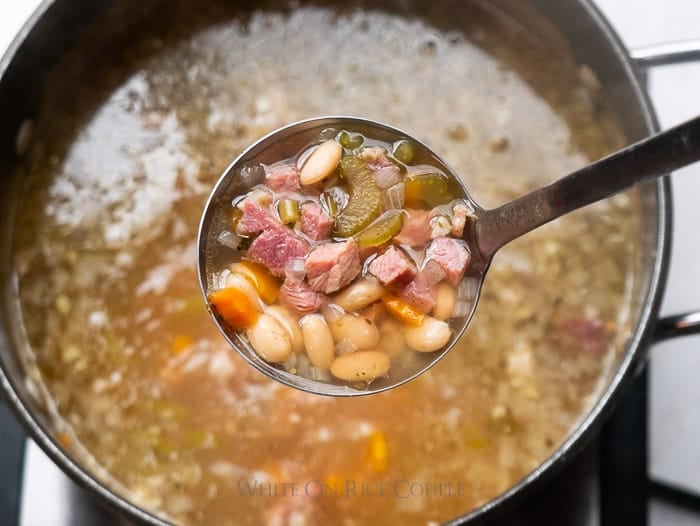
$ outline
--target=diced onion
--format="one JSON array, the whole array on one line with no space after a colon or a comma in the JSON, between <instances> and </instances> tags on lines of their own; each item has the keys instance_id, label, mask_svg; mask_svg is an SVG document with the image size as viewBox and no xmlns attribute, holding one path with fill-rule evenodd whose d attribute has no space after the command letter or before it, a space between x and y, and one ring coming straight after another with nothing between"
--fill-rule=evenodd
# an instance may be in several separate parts
<instances>
[{"instance_id":1,"label":"diced onion","mask_svg":"<svg viewBox=\"0 0 700 526\"><path fill-rule=\"evenodd\" d=\"M284 362L282 364L283 368L288 371L290 371L296 367L297 363L297 355L294 353L292 353L289 358Z\"/></svg>"},{"instance_id":2,"label":"diced onion","mask_svg":"<svg viewBox=\"0 0 700 526\"><path fill-rule=\"evenodd\" d=\"M337 354L341 356L343 355L352 353L358 350L357 345L350 339L345 338L337 342L336 346L336 350Z\"/></svg>"},{"instance_id":3,"label":"diced onion","mask_svg":"<svg viewBox=\"0 0 700 526\"><path fill-rule=\"evenodd\" d=\"M435 217L430 221L431 227L431 238L434 239L438 237L447 236L451 231L452 225L448 217L440 215Z\"/></svg>"},{"instance_id":4,"label":"diced onion","mask_svg":"<svg viewBox=\"0 0 700 526\"><path fill-rule=\"evenodd\" d=\"M311 363L306 354L300 354L295 356L297 357L296 364L296 374L305 377L309 377L309 372L312 367Z\"/></svg>"},{"instance_id":5,"label":"diced onion","mask_svg":"<svg viewBox=\"0 0 700 526\"><path fill-rule=\"evenodd\" d=\"M219 243L227 247L235 250L239 247L242 238L234 233L229 231L224 230L218 235L217 240Z\"/></svg>"},{"instance_id":6,"label":"diced onion","mask_svg":"<svg viewBox=\"0 0 700 526\"><path fill-rule=\"evenodd\" d=\"M312 380L326 383L331 381L331 377L328 371L312 366L313 367L309 367L307 377Z\"/></svg>"},{"instance_id":7,"label":"diced onion","mask_svg":"<svg viewBox=\"0 0 700 526\"><path fill-rule=\"evenodd\" d=\"M228 276L232 273L229 269L225 269L218 273L214 275L213 282L217 289L222 289L227 287Z\"/></svg>"},{"instance_id":8,"label":"diced onion","mask_svg":"<svg viewBox=\"0 0 700 526\"><path fill-rule=\"evenodd\" d=\"M348 193L340 187L335 186L329 188L320 195L320 204L331 217L336 217L346 206L349 198Z\"/></svg>"},{"instance_id":9,"label":"diced onion","mask_svg":"<svg viewBox=\"0 0 700 526\"><path fill-rule=\"evenodd\" d=\"M262 182L265 176L265 169L260 165L251 165L249 164L242 167L239 172L239 178L241 185L245 188L250 188Z\"/></svg>"},{"instance_id":10,"label":"diced onion","mask_svg":"<svg viewBox=\"0 0 700 526\"><path fill-rule=\"evenodd\" d=\"M383 203L386 209L402 209L404 206L405 184L401 182L386 189L383 193Z\"/></svg>"},{"instance_id":11,"label":"diced onion","mask_svg":"<svg viewBox=\"0 0 700 526\"><path fill-rule=\"evenodd\" d=\"M381 189L385 189L395 185L401 182L401 173L397 167L392 165L390 165L378 169L374 171L373 175L377 184Z\"/></svg>"},{"instance_id":12,"label":"diced onion","mask_svg":"<svg viewBox=\"0 0 700 526\"><path fill-rule=\"evenodd\" d=\"M466 277L459 285L457 291L457 297L471 302L475 299L478 292L479 286L479 279L471 277Z\"/></svg>"},{"instance_id":13,"label":"diced onion","mask_svg":"<svg viewBox=\"0 0 700 526\"><path fill-rule=\"evenodd\" d=\"M305 263L303 259L293 258L288 261L285 266L285 273L286 277L292 280L301 281L305 278Z\"/></svg>"},{"instance_id":14,"label":"diced onion","mask_svg":"<svg viewBox=\"0 0 700 526\"><path fill-rule=\"evenodd\" d=\"M315 145L308 148L304 151L297 157L296 164L297 170L301 170L306 162L313 152L317 149L319 145Z\"/></svg>"},{"instance_id":15,"label":"diced onion","mask_svg":"<svg viewBox=\"0 0 700 526\"><path fill-rule=\"evenodd\" d=\"M456 303L451 316L457 318L466 317L470 312L472 303L467 301L460 300L456 302Z\"/></svg>"}]
</instances>

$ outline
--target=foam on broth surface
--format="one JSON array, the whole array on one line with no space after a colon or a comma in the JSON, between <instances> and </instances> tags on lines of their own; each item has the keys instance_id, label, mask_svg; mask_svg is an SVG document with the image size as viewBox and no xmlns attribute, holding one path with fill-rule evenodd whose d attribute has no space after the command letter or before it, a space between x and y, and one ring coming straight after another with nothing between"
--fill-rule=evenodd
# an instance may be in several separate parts
<instances>
[{"instance_id":1,"label":"foam on broth surface","mask_svg":"<svg viewBox=\"0 0 700 526\"><path fill-rule=\"evenodd\" d=\"M143 23L119 50L121 58L77 69L48 105L26 168L27 184L19 210L15 256L23 317L41 378L50 391L61 421L60 443L111 474L106 482L148 508L185 524L277 524L273 520L298 514L310 524L425 524L454 518L496 496L540 464L561 442L587 408L626 334L626 292L632 286L639 228L632 193L589 207L525 236L495 256L477 313L462 343L433 370L400 389L363 399L331 399L304 394L268 381L236 356L210 322L198 289L194 262L196 229L206 194L232 157L264 133L284 123L319 114L356 114L395 124L429 143L465 178L477 201L494 206L559 176L619 145L616 136L602 133L604 121L571 71L538 59L548 53L474 7L465 34L412 16L315 6L251 12L237 19L219 5L197 12L183 2Z\"/></svg>"}]
</instances>

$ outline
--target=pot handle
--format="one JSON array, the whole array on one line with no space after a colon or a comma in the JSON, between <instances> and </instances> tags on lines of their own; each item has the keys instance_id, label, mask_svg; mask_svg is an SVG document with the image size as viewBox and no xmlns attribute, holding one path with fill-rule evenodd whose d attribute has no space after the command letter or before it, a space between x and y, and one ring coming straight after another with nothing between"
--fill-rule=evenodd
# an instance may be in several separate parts
<instances>
[{"instance_id":1,"label":"pot handle","mask_svg":"<svg viewBox=\"0 0 700 526\"><path fill-rule=\"evenodd\" d=\"M684 41L672 42L644 47L631 50L630 55L634 61L641 70L645 71L653 67L682 64L683 63L700 61L700 40L688 40Z\"/></svg>"},{"instance_id":2,"label":"pot handle","mask_svg":"<svg viewBox=\"0 0 700 526\"><path fill-rule=\"evenodd\" d=\"M646 73L650 68L681 64L700 61L700 40L686 40L642 47L630 51L630 55L642 73ZM665 317L658 320L652 339L657 342L677 337L696 334L700 334L700 311L696 311Z\"/></svg>"},{"instance_id":3,"label":"pot handle","mask_svg":"<svg viewBox=\"0 0 700 526\"><path fill-rule=\"evenodd\" d=\"M683 336L687 336L695 334L700 334L700 311L699 311L665 317L658 320L653 335L654 342L658 342L677 337Z\"/></svg>"}]
</instances>

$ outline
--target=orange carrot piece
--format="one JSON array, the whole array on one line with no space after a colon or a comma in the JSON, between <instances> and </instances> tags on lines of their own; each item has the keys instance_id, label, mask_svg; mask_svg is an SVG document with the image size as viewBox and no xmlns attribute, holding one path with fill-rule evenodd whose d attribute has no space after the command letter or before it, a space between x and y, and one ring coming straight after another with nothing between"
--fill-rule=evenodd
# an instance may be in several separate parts
<instances>
[{"instance_id":1,"label":"orange carrot piece","mask_svg":"<svg viewBox=\"0 0 700 526\"><path fill-rule=\"evenodd\" d=\"M259 307L246 293L235 287L228 287L209 294L209 301L224 321L233 328L238 330L248 328L255 324L258 318L260 311Z\"/></svg>"},{"instance_id":2,"label":"orange carrot piece","mask_svg":"<svg viewBox=\"0 0 700 526\"><path fill-rule=\"evenodd\" d=\"M173 355L179 355L189 347L192 343L192 339L189 335L185 334L178 334L174 339L172 346L172 351Z\"/></svg>"},{"instance_id":3,"label":"orange carrot piece","mask_svg":"<svg viewBox=\"0 0 700 526\"><path fill-rule=\"evenodd\" d=\"M381 473L387 470L388 464L388 445L384 433L381 431L374 431L369 438L369 459L374 472Z\"/></svg>"},{"instance_id":4,"label":"orange carrot piece","mask_svg":"<svg viewBox=\"0 0 700 526\"><path fill-rule=\"evenodd\" d=\"M382 301L388 312L399 321L407 325L416 327L421 325L426 315L394 294L386 294L382 297Z\"/></svg>"},{"instance_id":5,"label":"orange carrot piece","mask_svg":"<svg viewBox=\"0 0 700 526\"><path fill-rule=\"evenodd\" d=\"M267 304L271 304L275 302L279 294L280 286L279 282L269 271L266 267L257 263L249 261L240 261L231 266L231 272L240 274L248 280L255 288L263 301Z\"/></svg>"},{"instance_id":6,"label":"orange carrot piece","mask_svg":"<svg viewBox=\"0 0 700 526\"><path fill-rule=\"evenodd\" d=\"M63 448L68 449L72 448L73 444L73 442L70 436L65 432L58 432L56 436L56 438L59 443Z\"/></svg>"}]
</instances>

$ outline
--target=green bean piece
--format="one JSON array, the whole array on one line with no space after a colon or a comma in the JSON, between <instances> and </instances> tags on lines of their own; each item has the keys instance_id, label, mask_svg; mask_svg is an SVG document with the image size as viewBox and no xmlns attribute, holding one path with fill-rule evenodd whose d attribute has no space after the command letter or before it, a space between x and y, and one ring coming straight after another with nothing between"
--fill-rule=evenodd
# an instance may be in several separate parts
<instances>
[{"instance_id":1,"label":"green bean piece","mask_svg":"<svg viewBox=\"0 0 700 526\"><path fill-rule=\"evenodd\" d=\"M338 136L338 141L343 147L347 149L352 150L359 148L364 142L364 137L360 134L352 134L346 131L342 131Z\"/></svg>"},{"instance_id":2,"label":"green bean piece","mask_svg":"<svg viewBox=\"0 0 700 526\"><path fill-rule=\"evenodd\" d=\"M278 206L278 211L280 219L283 224L295 224L300 218L299 202L291 199L284 199L279 201Z\"/></svg>"},{"instance_id":3,"label":"green bean piece","mask_svg":"<svg viewBox=\"0 0 700 526\"><path fill-rule=\"evenodd\" d=\"M392 209L383 214L366 228L354 236L355 240L360 247L371 247L383 245L389 241L401 231L403 224L404 213L402 210Z\"/></svg>"},{"instance_id":4,"label":"green bean piece","mask_svg":"<svg viewBox=\"0 0 700 526\"><path fill-rule=\"evenodd\" d=\"M426 174L412 175L405 179L405 206L409 208L431 208L451 202L455 197L449 188L447 180L443 175L435 173L430 173Z\"/></svg>"},{"instance_id":5,"label":"green bean piece","mask_svg":"<svg viewBox=\"0 0 700 526\"><path fill-rule=\"evenodd\" d=\"M370 224L381 212L382 202L381 190L376 183L371 170L359 156L351 155L343 158L340 163L340 173L348 185L347 191L349 196L347 206L337 215L334 227L334 235L341 237L348 237L352 236Z\"/></svg>"},{"instance_id":6,"label":"green bean piece","mask_svg":"<svg viewBox=\"0 0 700 526\"><path fill-rule=\"evenodd\" d=\"M409 141L405 139L395 142L393 148L393 156L399 161L404 164L409 164L413 159L415 155L414 145Z\"/></svg>"}]
</instances>

